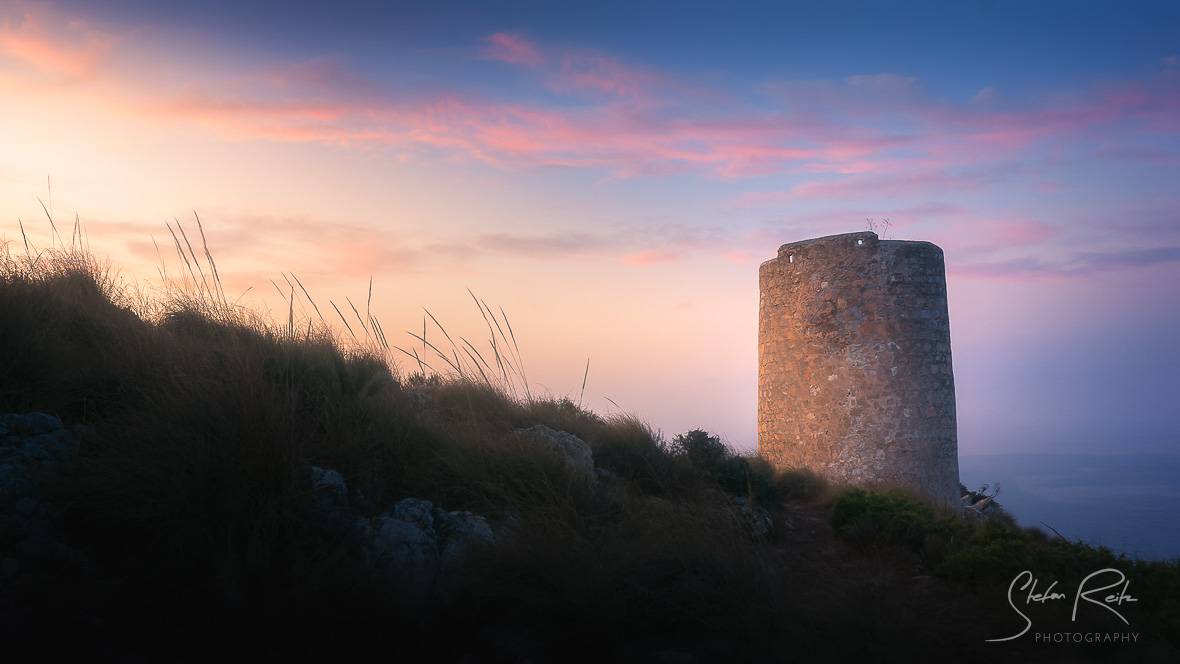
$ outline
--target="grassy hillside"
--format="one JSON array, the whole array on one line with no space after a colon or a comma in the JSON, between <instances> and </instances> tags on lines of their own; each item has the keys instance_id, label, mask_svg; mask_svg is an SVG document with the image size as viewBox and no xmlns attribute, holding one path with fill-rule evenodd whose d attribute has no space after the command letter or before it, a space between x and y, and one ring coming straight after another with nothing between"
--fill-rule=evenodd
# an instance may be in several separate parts
<instances>
[{"instance_id":1,"label":"grassy hillside","mask_svg":"<svg viewBox=\"0 0 1180 664\"><path fill-rule=\"evenodd\" d=\"M978 523L943 514L904 494L829 487L806 472L774 474L760 460L736 455L703 431L664 439L636 417L595 415L566 400L506 392L504 385L472 371L447 377L401 374L385 360L384 347L340 343L320 320L274 325L217 297L217 288L175 291L151 301L137 297L83 253L0 254L0 413L48 412L65 422L76 445L66 461L36 465L37 498L9 504L0 533L0 625L11 643L102 659L165 661L253 655L271 659L356 655L451 661L778 661L801 658L880 659L885 652L926 659L981 661L1013 656L1050 661L1121 658L1127 649L984 644L1020 626L1002 593L1015 573L1026 568L1068 586L1094 567L1125 569L1140 600L1133 627L1145 634L1136 659L1169 658L1179 643L1177 565L1137 562L993 521ZM311 468L337 470L347 484L347 518L372 523L407 496L485 517L496 534L494 545L477 547L425 583L412 570L379 569L351 530L323 517ZM561 454L518 431L538 424L573 434L590 446L597 471L589 482ZM768 535L750 523L764 508L774 525ZM44 515L36 529L20 519L26 513Z\"/></svg>"}]
</instances>

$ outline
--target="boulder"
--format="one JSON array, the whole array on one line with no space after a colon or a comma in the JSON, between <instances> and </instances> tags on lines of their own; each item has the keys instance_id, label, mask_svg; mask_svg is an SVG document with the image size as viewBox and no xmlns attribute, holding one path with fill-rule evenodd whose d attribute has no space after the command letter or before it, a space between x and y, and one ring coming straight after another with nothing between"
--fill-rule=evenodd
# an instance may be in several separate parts
<instances>
[{"instance_id":1,"label":"boulder","mask_svg":"<svg viewBox=\"0 0 1180 664\"><path fill-rule=\"evenodd\" d=\"M312 466L310 471L313 496L313 507L316 517L330 525L341 525L347 523L350 519L349 506L349 492L347 484L341 474L335 470Z\"/></svg>"},{"instance_id":2,"label":"boulder","mask_svg":"<svg viewBox=\"0 0 1180 664\"><path fill-rule=\"evenodd\" d=\"M60 419L53 415L37 412L19 414L6 414L0 415L0 424L7 430L6 435L26 436L46 434L64 430L64 426Z\"/></svg>"},{"instance_id":3,"label":"boulder","mask_svg":"<svg viewBox=\"0 0 1180 664\"><path fill-rule=\"evenodd\" d=\"M22 498L30 495L36 491L41 471L55 465L69 460L76 446L73 437L56 416L38 413L0 415L0 508L11 508Z\"/></svg>"},{"instance_id":4,"label":"boulder","mask_svg":"<svg viewBox=\"0 0 1180 664\"><path fill-rule=\"evenodd\" d=\"M391 509L374 517L354 517L350 511L349 488L343 476L336 470L312 466L310 472L314 515L322 524L343 530L357 542L367 562L387 574L408 580L410 591L425 592L435 580L439 572L458 562L474 548L495 544L496 537L493 530L484 517L465 511L449 511L435 506L432 502L416 498L406 498L393 505Z\"/></svg>"},{"instance_id":5,"label":"boulder","mask_svg":"<svg viewBox=\"0 0 1180 664\"><path fill-rule=\"evenodd\" d=\"M588 444L574 434L554 429L544 425L537 425L530 427L515 430L517 434L540 442L564 458L567 465L576 476L583 479L590 485L594 482L596 476L592 451Z\"/></svg>"},{"instance_id":6,"label":"boulder","mask_svg":"<svg viewBox=\"0 0 1180 664\"><path fill-rule=\"evenodd\" d=\"M990 485L985 485L976 491L972 491L960 484L961 501L960 506L960 512L963 517L970 520L994 519L1010 523L1015 523L1013 519L995 498L999 494L1000 487L997 483L989 496L988 491Z\"/></svg>"},{"instance_id":7,"label":"boulder","mask_svg":"<svg viewBox=\"0 0 1180 664\"><path fill-rule=\"evenodd\" d=\"M444 512L445 518L441 520L439 531L443 543L440 555L442 564L448 565L458 561L472 549L482 546L489 546L495 543L495 533L484 517L465 511Z\"/></svg>"},{"instance_id":8,"label":"boulder","mask_svg":"<svg viewBox=\"0 0 1180 664\"><path fill-rule=\"evenodd\" d=\"M372 519L357 519L356 526L366 557L374 566L390 573L406 575L422 580L432 580L439 570L459 561L475 547L495 544L494 532L484 517L468 512L442 510L428 501L415 498L406 498L394 505L391 510Z\"/></svg>"},{"instance_id":9,"label":"boulder","mask_svg":"<svg viewBox=\"0 0 1180 664\"><path fill-rule=\"evenodd\" d=\"M736 497L732 499L735 510L743 524L755 539L761 539L766 538L773 534L774 528L774 521L771 515L766 509L752 505L746 497Z\"/></svg>"},{"instance_id":10,"label":"boulder","mask_svg":"<svg viewBox=\"0 0 1180 664\"><path fill-rule=\"evenodd\" d=\"M63 543L55 532L53 521L54 508L42 496L41 485L44 474L70 459L76 447L74 436L56 416L35 412L19 414L0 414L0 534L7 540L0 543L11 545L14 556L4 560L6 575L10 576L23 568L22 558L56 559L71 563L84 564L85 556Z\"/></svg>"},{"instance_id":11,"label":"boulder","mask_svg":"<svg viewBox=\"0 0 1180 664\"><path fill-rule=\"evenodd\" d=\"M439 548L438 535L434 527L434 508L431 502L408 497L394 505L393 509L370 520L358 522L362 529L365 554L370 563L386 572L409 576L421 580L431 580L436 572L439 559Z\"/></svg>"}]
</instances>

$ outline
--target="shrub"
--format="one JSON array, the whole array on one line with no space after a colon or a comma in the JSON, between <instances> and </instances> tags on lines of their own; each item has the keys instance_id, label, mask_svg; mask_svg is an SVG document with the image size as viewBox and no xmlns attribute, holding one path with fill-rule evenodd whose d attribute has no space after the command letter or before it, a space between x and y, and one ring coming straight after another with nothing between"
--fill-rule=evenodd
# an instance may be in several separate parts
<instances>
[{"instance_id":1,"label":"shrub","mask_svg":"<svg viewBox=\"0 0 1180 664\"><path fill-rule=\"evenodd\" d=\"M824 478L813 471L805 468L793 468L780 471L774 478L774 493L780 500L805 500L819 498L829 491L829 484Z\"/></svg>"},{"instance_id":2,"label":"shrub","mask_svg":"<svg viewBox=\"0 0 1180 664\"><path fill-rule=\"evenodd\" d=\"M1007 519L966 520L953 513L937 509L901 491L875 491L853 488L843 492L835 501L831 519L837 534L858 545L879 548L898 547L918 555L929 571L963 588L996 598L995 590L1005 588L1020 571L1032 571L1038 578L1076 583L1092 572L1106 568L1121 569L1133 583L1132 594L1140 599L1139 607L1153 607L1137 616L1147 629L1156 634L1169 635L1175 644L1180 626L1176 611L1180 606L1180 565L1175 562L1131 560L1104 547L1049 537L1039 530L1020 528Z\"/></svg>"},{"instance_id":3,"label":"shrub","mask_svg":"<svg viewBox=\"0 0 1180 664\"><path fill-rule=\"evenodd\" d=\"M910 547L916 550L922 547L928 538L935 536L948 537L955 533L957 524L948 517L937 513L931 506L899 490L878 492L852 487L840 495L834 503L831 523L838 533L860 545L901 545Z\"/></svg>"},{"instance_id":4,"label":"shrub","mask_svg":"<svg viewBox=\"0 0 1180 664\"><path fill-rule=\"evenodd\" d=\"M776 502L774 473L769 464L759 457L747 457L737 454L718 438L702 430L695 429L675 437L669 447L670 453L687 461L690 466L731 495L750 497L758 503L773 506Z\"/></svg>"}]
</instances>

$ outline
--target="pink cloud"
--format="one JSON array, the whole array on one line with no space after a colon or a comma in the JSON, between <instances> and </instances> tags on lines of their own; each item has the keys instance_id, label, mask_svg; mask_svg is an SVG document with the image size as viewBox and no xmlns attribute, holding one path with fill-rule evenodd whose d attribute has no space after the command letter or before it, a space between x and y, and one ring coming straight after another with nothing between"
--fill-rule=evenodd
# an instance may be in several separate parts
<instances>
[{"instance_id":1,"label":"pink cloud","mask_svg":"<svg viewBox=\"0 0 1180 664\"><path fill-rule=\"evenodd\" d=\"M583 94L638 98L649 95L653 86L669 82L667 78L657 72L628 65L616 58L605 54L582 50L556 49L548 57L532 42L518 35L500 32L483 37L484 47L478 56L482 59L500 61L535 69L544 67L545 86L561 94Z\"/></svg>"},{"instance_id":2,"label":"pink cloud","mask_svg":"<svg viewBox=\"0 0 1180 664\"><path fill-rule=\"evenodd\" d=\"M259 286L258 280L248 284L247 276L273 278L273 274L253 273L254 266L263 265L277 266L296 273L348 278L357 278L379 273L417 271L425 254L412 239L384 229L330 219L212 211L201 215L210 248L222 272L236 283ZM121 240L131 255L154 264L158 261L157 246L170 271L181 270L169 230L163 222L150 223L130 220L89 220L83 222L87 234ZM190 216L180 220L192 241L197 226Z\"/></svg>"},{"instance_id":3,"label":"pink cloud","mask_svg":"<svg viewBox=\"0 0 1180 664\"><path fill-rule=\"evenodd\" d=\"M1013 252L1048 249L1050 240L1060 240L1063 235L1062 229L1034 218L1006 218L965 211L958 214L937 218L937 224L923 225L922 235L940 244L957 263L968 261L979 263L1011 256Z\"/></svg>"},{"instance_id":4,"label":"pink cloud","mask_svg":"<svg viewBox=\"0 0 1180 664\"><path fill-rule=\"evenodd\" d=\"M79 80L88 78L111 48L114 38L81 20L67 20L50 15L39 7L32 6L17 18L0 23L0 59L16 63L42 76L56 80Z\"/></svg>"},{"instance_id":5,"label":"pink cloud","mask_svg":"<svg viewBox=\"0 0 1180 664\"><path fill-rule=\"evenodd\" d=\"M531 67L539 66L544 62L544 58L534 44L519 35L500 32L484 37L484 48L481 52L481 58Z\"/></svg>"},{"instance_id":6,"label":"pink cloud","mask_svg":"<svg viewBox=\"0 0 1180 664\"><path fill-rule=\"evenodd\" d=\"M661 263L674 262L680 259L680 255L674 251L666 250L648 250L623 256L622 261L628 265L639 266L647 266Z\"/></svg>"},{"instance_id":7,"label":"pink cloud","mask_svg":"<svg viewBox=\"0 0 1180 664\"><path fill-rule=\"evenodd\" d=\"M866 128L849 129L835 116L822 120L779 117L739 109L703 116L667 105L644 92L658 88L641 74L617 71L599 61L592 73L570 77L566 85L606 96L582 104L553 108L543 104L506 102L445 94L417 101L368 95L351 100L345 95L323 95L331 101L272 100L265 88L251 90L248 96L215 90L192 92L154 107L161 114L210 126L235 138L432 148L464 154L505 168L551 166L603 168L622 176L696 169L731 178L793 170L804 173L824 173L842 177L799 183L790 193L797 198L910 194L937 188L978 188L996 181L996 172L974 172L960 167L990 163L1063 126L1075 132L1084 118L1119 117L1096 111L1065 120L1044 112L1024 117L938 110L919 115L932 128L903 136ZM904 157L890 153L905 148Z\"/></svg>"},{"instance_id":8,"label":"pink cloud","mask_svg":"<svg viewBox=\"0 0 1180 664\"><path fill-rule=\"evenodd\" d=\"M1053 261L1035 257L1026 257L1004 260L952 265L949 270L952 275L976 278L992 279L1060 278L1159 265L1174 265L1180 262L1180 246L1163 246L1159 247L1120 249L1074 253Z\"/></svg>"},{"instance_id":9,"label":"pink cloud","mask_svg":"<svg viewBox=\"0 0 1180 664\"><path fill-rule=\"evenodd\" d=\"M933 170L913 172L902 172L866 177L854 177L831 180L804 182L790 189L790 198L840 198L877 196L892 197L926 193L933 191L953 189L959 191L974 189L995 178L994 174L984 173L957 174Z\"/></svg>"},{"instance_id":10,"label":"pink cloud","mask_svg":"<svg viewBox=\"0 0 1180 664\"><path fill-rule=\"evenodd\" d=\"M754 254L750 251L732 249L721 252L721 254L724 259L735 264L743 265L749 262L754 258Z\"/></svg>"},{"instance_id":11,"label":"pink cloud","mask_svg":"<svg viewBox=\"0 0 1180 664\"><path fill-rule=\"evenodd\" d=\"M837 197L904 196L948 188L975 189L991 186L1005 177L993 167L1000 159L1027 156L1022 152L1041 139L1074 135L1130 119L1138 120L1140 132L1176 132L1180 110L1180 89L1164 78L1122 83L1016 110L965 101L958 105L928 98L915 78L888 72L828 81L781 82L762 87L777 103L771 108L723 89L701 90L663 72L630 64L612 55L554 47L543 51L521 35L502 32L484 37L481 57L524 66L539 90L569 96L558 105L548 101L507 101L448 90L408 93L359 75L344 59L330 57L224 75L219 83L191 84L187 89L145 88L112 72L103 72L104 97L158 120L201 126L233 139L317 143L363 148L384 147L415 156L427 153L470 158L510 169L545 167L597 168L621 177L694 171L728 179L784 173L829 175L796 184L787 194L749 194L742 204L763 205ZM17 60L43 75L94 76L97 64L116 40L84 24L64 22L79 38L65 41L46 30L47 21L33 17L0 28L0 57Z\"/></svg>"},{"instance_id":12,"label":"pink cloud","mask_svg":"<svg viewBox=\"0 0 1180 664\"><path fill-rule=\"evenodd\" d=\"M614 58L600 54L579 52L570 52L562 56L560 70L550 76L549 87L559 92L578 92L599 93L618 97L645 98L652 94L654 87L668 83L666 78L655 72L627 65Z\"/></svg>"}]
</instances>

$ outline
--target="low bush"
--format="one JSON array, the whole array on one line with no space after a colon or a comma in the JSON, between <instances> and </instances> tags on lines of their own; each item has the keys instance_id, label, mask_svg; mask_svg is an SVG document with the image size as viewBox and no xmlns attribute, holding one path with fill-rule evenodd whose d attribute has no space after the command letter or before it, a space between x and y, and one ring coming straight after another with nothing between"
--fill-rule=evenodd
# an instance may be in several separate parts
<instances>
[{"instance_id":1,"label":"low bush","mask_svg":"<svg viewBox=\"0 0 1180 664\"><path fill-rule=\"evenodd\" d=\"M1138 624L1149 631L1180 639L1176 611L1180 602L1180 563L1176 562L1134 560L1103 547L1051 537L1038 530L1018 527L1006 519L967 517L961 514L937 508L903 491L876 491L853 488L843 491L834 502L831 519L836 534L860 547L881 550L898 547L916 555L926 569L966 590L988 594L995 600L1020 572L1031 571L1041 581L1040 590L1056 580L1062 587L1075 586L1090 573L1109 568L1121 570L1133 583L1132 594L1139 599L1135 607L1152 607L1138 612Z\"/></svg>"}]
</instances>

